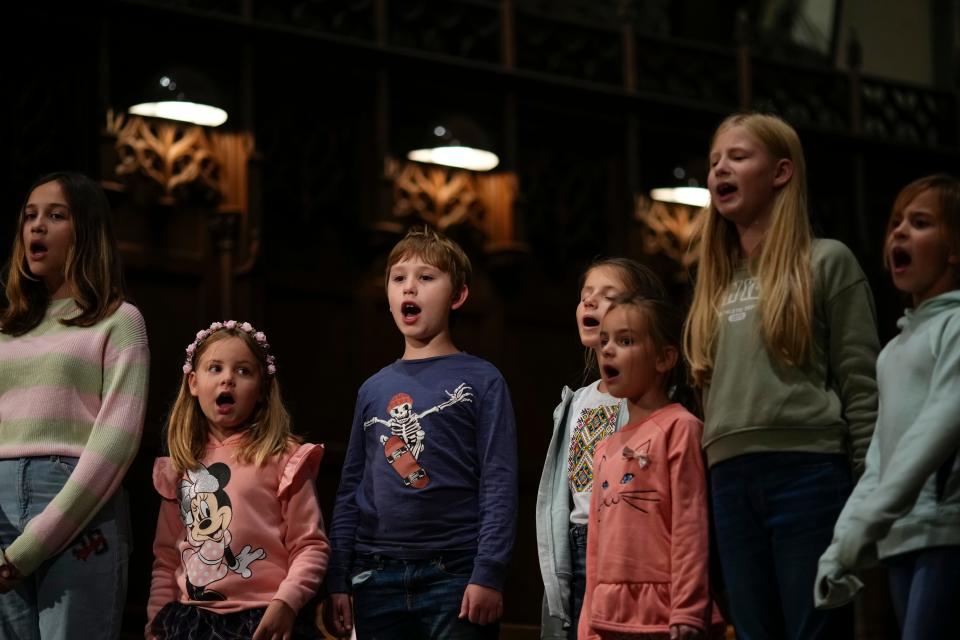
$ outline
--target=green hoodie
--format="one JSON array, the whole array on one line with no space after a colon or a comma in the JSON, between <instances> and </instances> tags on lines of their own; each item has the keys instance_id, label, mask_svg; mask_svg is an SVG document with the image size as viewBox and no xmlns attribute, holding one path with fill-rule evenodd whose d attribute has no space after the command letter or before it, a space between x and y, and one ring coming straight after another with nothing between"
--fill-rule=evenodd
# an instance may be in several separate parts
<instances>
[{"instance_id":1,"label":"green hoodie","mask_svg":"<svg viewBox=\"0 0 960 640\"><path fill-rule=\"evenodd\" d=\"M877 398L875 364L879 349L873 300L866 278L850 250L838 241L817 238L811 248L814 307L813 333L810 359L804 366L785 366L772 359L762 337L759 324L759 279L750 273L749 262L745 260L738 267L720 307L717 344L711 381L704 389L705 426L703 443L710 466L738 455L765 452L809 452L850 454L855 472L859 475L875 423Z\"/></svg>"},{"instance_id":2,"label":"green hoodie","mask_svg":"<svg viewBox=\"0 0 960 640\"><path fill-rule=\"evenodd\" d=\"M816 596L818 606L837 606L849 600L862 585L850 572L871 564L876 557L883 558L931 547L960 545L960 410L960 291L951 291L923 302L914 310L908 310L898 324L902 332L884 348L877 363L880 403L876 432L868 451L865 474L858 483L837 521L832 544L820 559Z\"/></svg>"}]
</instances>

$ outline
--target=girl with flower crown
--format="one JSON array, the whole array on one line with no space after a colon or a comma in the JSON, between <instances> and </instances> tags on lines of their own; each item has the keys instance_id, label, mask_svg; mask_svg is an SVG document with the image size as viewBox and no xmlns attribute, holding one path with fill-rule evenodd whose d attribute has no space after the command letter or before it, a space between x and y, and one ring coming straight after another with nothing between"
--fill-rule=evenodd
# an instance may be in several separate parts
<instances>
[{"instance_id":1,"label":"girl with flower crown","mask_svg":"<svg viewBox=\"0 0 960 640\"><path fill-rule=\"evenodd\" d=\"M211 323L187 348L181 385L166 427L168 455L155 461L154 485L163 498L154 545L155 556L148 610L147 638L252 638L257 640L318 637L310 615L298 620L297 613L315 594L326 570L329 547L323 528L315 487L316 470L323 453L322 445L302 444L291 433L289 416L282 403L275 362L265 335L248 323L232 321Z\"/></svg>"}]
</instances>

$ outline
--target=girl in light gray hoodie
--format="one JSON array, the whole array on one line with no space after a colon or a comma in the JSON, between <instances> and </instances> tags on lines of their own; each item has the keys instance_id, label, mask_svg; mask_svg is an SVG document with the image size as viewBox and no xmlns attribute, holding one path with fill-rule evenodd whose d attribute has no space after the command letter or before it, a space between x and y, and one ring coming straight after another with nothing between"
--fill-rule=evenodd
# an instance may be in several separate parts
<instances>
[{"instance_id":1,"label":"girl in light gray hoodie","mask_svg":"<svg viewBox=\"0 0 960 640\"><path fill-rule=\"evenodd\" d=\"M956 606L960 583L960 319L960 180L944 174L922 178L905 187L896 198L887 229L884 260L897 288L912 297L913 306L898 323L901 333L884 348L877 361L879 404L877 425L867 454L865 472L845 506L836 525L832 543L822 557L814 591L818 608L836 607L852 599L863 586L855 572L879 558L888 569L894 606L905 640L952 637L956 632Z\"/></svg>"}]
</instances>

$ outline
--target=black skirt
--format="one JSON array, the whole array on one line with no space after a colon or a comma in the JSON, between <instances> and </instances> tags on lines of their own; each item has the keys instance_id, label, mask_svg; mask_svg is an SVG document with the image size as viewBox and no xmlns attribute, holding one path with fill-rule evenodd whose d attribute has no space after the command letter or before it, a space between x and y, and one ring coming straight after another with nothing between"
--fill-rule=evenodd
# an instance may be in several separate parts
<instances>
[{"instance_id":1,"label":"black skirt","mask_svg":"<svg viewBox=\"0 0 960 640\"><path fill-rule=\"evenodd\" d=\"M231 613L217 613L191 605L171 601L159 611L151 626L151 632L160 640L249 640L256 630L266 610L265 608L252 609ZM323 636L315 626L313 619L314 606L312 602L302 609L295 622L292 636L297 640L322 640Z\"/></svg>"}]
</instances>

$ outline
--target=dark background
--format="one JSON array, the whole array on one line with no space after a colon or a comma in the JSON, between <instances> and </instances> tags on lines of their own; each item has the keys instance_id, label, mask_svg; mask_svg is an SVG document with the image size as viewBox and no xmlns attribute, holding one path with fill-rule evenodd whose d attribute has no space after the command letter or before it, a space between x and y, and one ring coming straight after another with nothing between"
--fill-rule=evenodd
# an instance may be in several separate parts
<instances>
[{"instance_id":1,"label":"dark background","mask_svg":"<svg viewBox=\"0 0 960 640\"><path fill-rule=\"evenodd\" d=\"M103 181L113 202L131 296L147 320L152 356L150 397L143 446L126 482L133 504L135 534L126 628L135 633L143 623L157 501L149 480L164 417L179 382L183 348L200 327L227 316L249 321L268 332L297 431L328 446L319 484L325 515L329 518L358 385L402 352L402 341L391 322L381 284L385 254L412 220L392 217L390 185L383 175L384 157L402 157L410 139L441 113L466 113L484 127L503 160L498 170L515 172L519 183L513 244L493 248L469 225L448 230L468 251L477 268L470 298L454 330L458 346L495 363L510 384L519 427L521 468L519 532L505 598L505 623L537 625L542 591L533 525L536 488L561 386L580 386L583 360L574 322L578 275L598 255L628 255L652 265L668 281L679 303L687 297L689 280L667 258L644 254L633 196L665 183L678 165L702 183L711 132L724 116L742 107L775 111L790 120L801 134L808 162L812 218L818 235L843 239L857 254L876 295L881 337L889 340L903 306L882 270L880 251L886 217L896 191L916 177L959 167L957 87L933 89L862 76L855 68L835 69L833 55L804 49L754 25L762 2L554 2L478 0L198 1L131 1L8 5L0 34L7 45L0 110L0 211L0 247L9 247L27 187L40 174L63 169L79 170ZM108 109L122 110L158 69L191 66L212 78L230 115L222 130L252 133L256 150L250 164L251 200L239 228L220 225L215 207L198 197L160 203L115 175L114 139L104 131ZM236 267L223 272L225 252ZM233 294L223 303L225 281Z\"/></svg>"}]
</instances>

